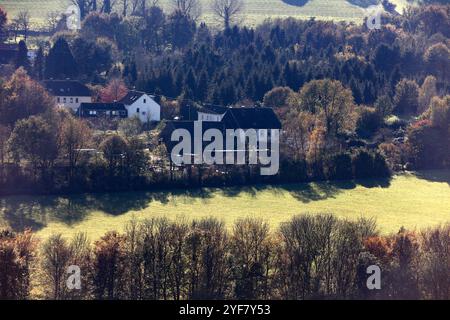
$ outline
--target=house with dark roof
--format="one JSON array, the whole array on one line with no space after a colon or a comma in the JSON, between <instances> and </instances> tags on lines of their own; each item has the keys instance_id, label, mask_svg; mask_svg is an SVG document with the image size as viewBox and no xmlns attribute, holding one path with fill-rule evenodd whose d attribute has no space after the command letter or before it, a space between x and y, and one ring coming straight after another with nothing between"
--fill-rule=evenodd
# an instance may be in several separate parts
<instances>
[{"instance_id":1,"label":"house with dark roof","mask_svg":"<svg viewBox=\"0 0 450 320\"><path fill-rule=\"evenodd\" d=\"M123 98L119 102L124 104L128 112L128 117L133 117L137 116L143 123L154 122L159 122L161 119L161 106L155 101L153 96L148 95L143 92L132 90Z\"/></svg>"},{"instance_id":2,"label":"house with dark roof","mask_svg":"<svg viewBox=\"0 0 450 320\"><path fill-rule=\"evenodd\" d=\"M78 115L83 118L97 118L101 117L114 118L128 118L128 112L123 103L81 103L81 104L77 112Z\"/></svg>"},{"instance_id":3,"label":"house with dark roof","mask_svg":"<svg viewBox=\"0 0 450 320\"><path fill-rule=\"evenodd\" d=\"M167 150L172 150L178 142L171 141L172 133L176 130L181 129L185 130L190 133L191 137L194 137L194 129L195 121L167 121L163 130L160 135L163 141L166 146ZM222 132L225 133L226 128L224 123L215 121L202 121L202 130L201 134L203 135L207 130L212 129L217 129ZM192 147L193 149L194 140L195 139L191 139ZM205 145L205 142L202 143Z\"/></svg>"},{"instance_id":4,"label":"house with dark roof","mask_svg":"<svg viewBox=\"0 0 450 320\"><path fill-rule=\"evenodd\" d=\"M18 45L16 44L10 44L0 43L0 64L8 64L12 62L15 58L17 56L18 50Z\"/></svg>"},{"instance_id":5,"label":"house with dark roof","mask_svg":"<svg viewBox=\"0 0 450 320\"><path fill-rule=\"evenodd\" d=\"M221 122L224 123L227 129L257 129L255 130L264 129L281 129L281 123L277 116L272 108L254 107L243 107L239 108L229 108L222 118Z\"/></svg>"},{"instance_id":6,"label":"house with dark roof","mask_svg":"<svg viewBox=\"0 0 450 320\"><path fill-rule=\"evenodd\" d=\"M202 137L210 129L217 129L222 133L223 137L227 137L227 130L231 130L236 133L239 128L243 130L239 135L244 134L244 138L248 130L255 130L259 142L266 142L266 147L271 148L267 143L271 141L271 130L281 130L281 123L274 111L270 108L253 107L249 108L244 107L242 108L226 108L226 113L222 116L220 121L207 121L201 120L191 121L169 121L165 122L165 126L160 136L170 155L173 149L179 143L171 140L173 131L180 129L185 130L191 135L191 150L194 150L194 141L196 132L194 128L200 124ZM221 153L237 153L239 150L227 150L223 149ZM211 143L210 141L203 141L203 147ZM187 156L195 156L193 153Z\"/></svg>"},{"instance_id":7,"label":"house with dark roof","mask_svg":"<svg viewBox=\"0 0 450 320\"><path fill-rule=\"evenodd\" d=\"M55 101L58 106L65 107L70 109L76 112L79 108L82 103L91 103L92 101L91 93L88 87L78 81L72 80L47 80L42 82L49 93L55 97Z\"/></svg>"},{"instance_id":8,"label":"house with dark roof","mask_svg":"<svg viewBox=\"0 0 450 320\"><path fill-rule=\"evenodd\" d=\"M197 112L197 120L200 121L221 121L223 117L228 110L230 108L219 106L214 106L210 105L212 106L202 106Z\"/></svg>"}]
</instances>

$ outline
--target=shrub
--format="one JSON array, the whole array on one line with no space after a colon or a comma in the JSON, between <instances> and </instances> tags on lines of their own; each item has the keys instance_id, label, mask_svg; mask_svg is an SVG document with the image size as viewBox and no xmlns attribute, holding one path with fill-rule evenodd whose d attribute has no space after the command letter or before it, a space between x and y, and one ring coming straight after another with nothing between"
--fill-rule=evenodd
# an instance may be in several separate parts
<instances>
[{"instance_id":1,"label":"shrub","mask_svg":"<svg viewBox=\"0 0 450 320\"><path fill-rule=\"evenodd\" d=\"M386 160L380 153L376 152L371 152L364 149L358 149L353 155L352 160L352 164L354 177L358 179L362 179L374 177L386 177L390 175L390 172Z\"/></svg>"},{"instance_id":2,"label":"shrub","mask_svg":"<svg viewBox=\"0 0 450 320\"><path fill-rule=\"evenodd\" d=\"M356 131L361 137L366 138L371 137L380 127L382 123L382 118L380 114L373 108L365 107L361 110L356 126Z\"/></svg>"},{"instance_id":3,"label":"shrub","mask_svg":"<svg viewBox=\"0 0 450 320\"><path fill-rule=\"evenodd\" d=\"M339 153L332 156L328 158L326 168L326 175L327 179L332 180L343 180L352 179L353 175L352 170L352 161L350 153Z\"/></svg>"}]
</instances>

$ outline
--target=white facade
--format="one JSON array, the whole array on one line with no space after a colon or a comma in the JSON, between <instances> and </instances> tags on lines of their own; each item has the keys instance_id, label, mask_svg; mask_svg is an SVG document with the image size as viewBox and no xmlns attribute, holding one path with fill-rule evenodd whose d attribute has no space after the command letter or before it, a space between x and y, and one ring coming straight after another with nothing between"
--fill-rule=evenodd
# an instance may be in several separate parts
<instances>
[{"instance_id":1,"label":"white facade","mask_svg":"<svg viewBox=\"0 0 450 320\"><path fill-rule=\"evenodd\" d=\"M142 94L140 97L130 104L124 104L128 112L128 117L130 118L138 116L142 123L157 122L161 121L161 106L157 103L156 103L152 97L146 94Z\"/></svg>"},{"instance_id":2,"label":"white facade","mask_svg":"<svg viewBox=\"0 0 450 320\"><path fill-rule=\"evenodd\" d=\"M198 121L207 121L218 122L222 121L222 119L224 115L218 114L206 113L202 112L198 112Z\"/></svg>"},{"instance_id":3,"label":"white facade","mask_svg":"<svg viewBox=\"0 0 450 320\"><path fill-rule=\"evenodd\" d=\"M91 97L83 96L57 96L55 97L56 103L59 107L63 107L68 108L76 112L82 103L92 103L92 99Z\"/></svg>"}]
</instances>

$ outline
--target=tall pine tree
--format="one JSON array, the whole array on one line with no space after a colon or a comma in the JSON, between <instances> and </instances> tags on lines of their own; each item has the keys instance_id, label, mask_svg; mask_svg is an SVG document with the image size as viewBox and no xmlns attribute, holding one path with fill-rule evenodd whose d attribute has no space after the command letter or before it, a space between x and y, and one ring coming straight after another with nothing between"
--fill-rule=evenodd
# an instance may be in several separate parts
<instances>
[{"instance_id":1,"label":"tall pine tree","mask_svg":"<svg viewBox=\"0 0 450 320\"><path fill-rule=\"evenodd\" d=\"M73 56L68 44L65 39L61 37L57 40L52 48L51 48L46 60L45 69L45 76L48 78L59 79L72 78L76 77L78 69L77 64Z\"/></svg>"},{"instance_id":2,"label":"tall pine tree","mask_svg":"<svg viewBox=\"0 0 450 320\"><path fill-rule=\"evenodd\" d=\"M33 71L34 77L38 80L43 80L44 76L44 71L45 59L44 52L42 47L39 47L38 51L37 52L36 57L34 61L33 67Z\"/></svg>"},{"instance_id":3,"label":"tall pine tree","mask_svg":"<svg viewBox=\"0 0 450 320\"><path fill-rule=\"evenodd\" d=\"M28 50L25 41L21 40L19 43L18 50L15 61L15 65L16 69L22 66L25 70L30 71L30 62L28 58Z\"/></svg>"}]
</instances>

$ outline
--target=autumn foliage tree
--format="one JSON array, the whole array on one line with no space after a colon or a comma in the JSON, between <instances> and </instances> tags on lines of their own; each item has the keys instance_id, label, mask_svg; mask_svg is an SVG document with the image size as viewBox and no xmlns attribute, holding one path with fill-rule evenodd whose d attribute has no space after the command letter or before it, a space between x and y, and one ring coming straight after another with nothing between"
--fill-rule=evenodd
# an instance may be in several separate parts
<instances>
[{"instance_id":1,"label":"autumn foliage tree","mask_svg":"<svg viewBox=\"0 0 450 320\"><path fill-rule=\"evenodd\" d=\"M323 120L327 134L333 135L346 130L354 131L355 119L354 112L355 106L351 90L345 88L340 81L326 79L324 80L315 80L308 83L301 88L299 99L300 103L299 106L300 110L312 112Z\"/></svg>"},{"instance_id":2,"label":"autumn foliage tree","mask_svg":"<svg viewBox=\"0 0 450 320\"><path fill-rule=\"evenodd\" d=\"M57 134L56 136L55 128L44 118L40 116L32 116L31 118L19 120L12 132L8 143L9 145L9 149L17 160L21 159L30 161L35 172L38 168L42 170L42 174L45 174L47 169L51 168L58 155Z\"/></svg>"},{"instance_id":3,"label":"autumn foliage tree","mask_svg":"<svg viewBox=\"0 0 450 320\"><path fill-rule=\"evenodd\" d=\"M32 265L36 256L36 249L37 243L31 231L26 231L22 233L16 233L9 231L0 231L0 300L24 300L29 298L31 289L31 281Z\"/></svg>"},{"instance_id":4,"label":"autumn foliage tree","mask_svg":"<svg viewBox=\"0 0 450 320\"><path fill-rule=\"evenodd\" d=\"M112 300L123 298L125 293L124 287L125 271L126 273L124 261L126 256L125 247L125 237L115 232L109 232L99 240L95 242L93 268L93 277L94 291L96 299L105 300L103 299Z\"/></svg>"},{"instance_id":5,"label":"autumn foliage tree","mask_svg":"<svg viewBox=\"0 0 450 320\"><path fill-rule=\"evenodd\" d=\"M125 84L122 79L117 78L113 78L108 84L105 88L101 90L100 94L100 98L102 102L107 103L111 103L120 101L121 99L125 97L128 92L128 90Z\"/></svg>"},{"instance_id":6,"label":"autumn foliage tree","mask_svg":"<svg viewBox=\"0 0 450 320\"><path fill-rule=\"evenodd\" d=\"M70 178L72 178L76 167L80 158L81 154L81 150L85 148L90 144L92 136L92 132L90 128L85 121L75 118L71 115L67 115L63 120L62 124L60 128L60 146L65 158L68 160L69 166L69 172Z\"/></svg>"},{"instance_id":7,"label":"autumn foliage tree","mask_svg":"<svg viewBox=\"0 0 450 320\"><path fill-rule=\"evenodd\" d=\"M8 81L4 82L2 90L0 90L0 114L2 115L0 118L0 123L7 125L13 126L17 120L23 119L33 115L44 113L49 110L54 106L54 102L45 89L37 82L31 79L23 68L18 68Z\"/></svg>"}]
</instances>

